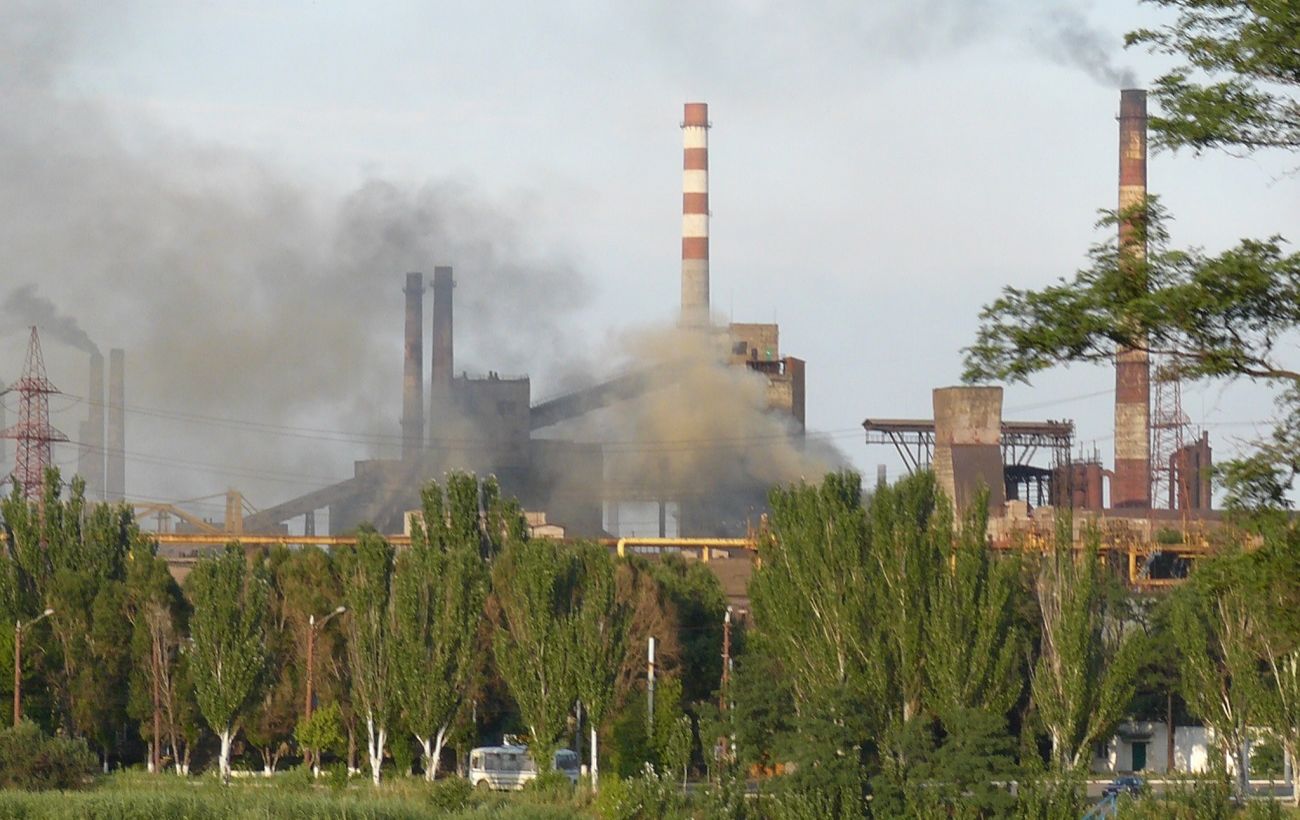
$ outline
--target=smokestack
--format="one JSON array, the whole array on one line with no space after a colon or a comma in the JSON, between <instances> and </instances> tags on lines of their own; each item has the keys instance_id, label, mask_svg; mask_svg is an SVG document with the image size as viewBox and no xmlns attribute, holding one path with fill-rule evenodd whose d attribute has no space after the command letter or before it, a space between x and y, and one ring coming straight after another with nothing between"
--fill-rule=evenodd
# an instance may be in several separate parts
<instances>
[{"instance_id":1,"label":"smokestack","mask_svg":"<svg viewBox=\"0 0 1300 820\"><path fill-rule=\"evenodd\" d=\"M424 286L422 273L414 272L406 274L405 295L405 325L404 348L402 433L402 459L407 460L414 458L423 447L424 439L424 419L422 339L423 317L422 297Z\"/></svg>"},{"instance_id":2,"label":"smokestack","mask_svg":"<svg viewBox=\"0 0 1300 820\"><path fill-rule=\"evenodd\" d=\"M1150 421L1150 367L1147 350L1121 349L1116 354L1115 437L1115 470L1111 493L1111 507L1149 508L1151 504ZM1147 111L1145 90L1127 89L1121 91L1119 162L1119 208L1122 213L1145 202L1147 195ZM1121 219L1119 227L1120 265L1133 277L1146 277L1140 263L1146 259L1145 234L1131 219Z\"/></svg>"},{"instance_id":3,"label":"smokestack","mask_svg":"<svg viewBox=\"0 0 1300 820\"><path fill-rule=\"evenodd\" d=\"M708 108L706 103L686 103L682 122L684 153L681 297L681 324L686 327L703 327L708 325L710 317L709 264L708 137Z\"/></svg>"},{"instance_id":4,"label":"smokestack","mask_svg":"<svg viewBox=\"0 0 1300 820\"><path fill-rule=\"evenodd\" d=\"M104 360L100 351L93 351L90 357L87 402L87 419L81 429L78 472L86 484L85 492L87 500L104 501L105 485L105 381Z\"/></svg>"},{"instance_id":5,"label":"smokestack","mask_svg":"<svg viewBox=\"0 0 1300 820\"><path fill-rule=\"evenodd\" d=\"M445 412L449 401L454 370L453 327L453 293L454 285L452 267L435 267L432 288L433 292L431 370L431 407L430 420L431 428L439 420L440 412Z\"/></svg>"},{"instance_id":6,"label":"smokestack","mask_svg":"<svg viewBox=\"0 0 1300 820\"><path fill-rule=\"evenodd\" d=\"M124 405L124 351L120 349L111 349L109 359L109 374L107 416L107 448L105 485L106 499L110 502L119 502L125 500L125 428Z\"/></svg>"}]
</instances>

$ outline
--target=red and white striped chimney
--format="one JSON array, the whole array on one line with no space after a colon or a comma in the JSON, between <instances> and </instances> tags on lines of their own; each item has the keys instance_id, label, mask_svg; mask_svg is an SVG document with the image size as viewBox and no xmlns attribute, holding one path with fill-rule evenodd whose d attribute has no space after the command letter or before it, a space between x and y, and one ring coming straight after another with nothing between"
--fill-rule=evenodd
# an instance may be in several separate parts
<instances>
[{"instance_id":1,"label":"red and white striped chimney","mask_svg":"<svg viewBox=\"0 0 1300 820\"><path fill-rule=\"evenodd\" d=\"M682 123L684 152L681 298L681 325L689 327L705 327L710 321L709 260L708 134L709 124L707 103L686 103Z\"/></svg>"}]
</instances>

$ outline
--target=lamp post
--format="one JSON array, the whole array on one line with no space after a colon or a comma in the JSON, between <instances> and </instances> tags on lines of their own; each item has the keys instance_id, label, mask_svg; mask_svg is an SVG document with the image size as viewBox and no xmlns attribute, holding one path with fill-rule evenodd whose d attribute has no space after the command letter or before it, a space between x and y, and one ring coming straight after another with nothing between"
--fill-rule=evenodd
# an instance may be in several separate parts
<instances>
[{"instance_id":1,"label":"lamp post","mask_svg":"<svg viewBox=\"0 0 1300 820\"><path fill-rule=\"evenodd\" d=\"M26 629L54 613L54 609L48 608L39 616L25 624L20 620L15 620L14 658L13 726L17 727L21 720L21 684L22 680L21 669L22 635Z\"/></svg>"},{"instance_id":2,"label":"lamp post","mask_svg":"<svg viewBox=\"0 0 1300 820\"><path fill-rule=\"evenodd\" d=\"M308 720L312 717L314 695L313 691L314 673L314 658L315 638L317 631L333 618L346 612L346 606L341 605L318 621L314 614L309 617L309 628L307 638L307 664L305 694L304 720Z\"/></svg>"}]
</instances>

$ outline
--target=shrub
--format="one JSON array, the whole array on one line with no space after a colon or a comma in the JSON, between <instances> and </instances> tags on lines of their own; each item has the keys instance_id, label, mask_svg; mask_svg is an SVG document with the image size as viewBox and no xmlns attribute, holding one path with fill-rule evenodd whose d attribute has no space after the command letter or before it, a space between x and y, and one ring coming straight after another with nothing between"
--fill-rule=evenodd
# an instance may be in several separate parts
<instances>
[{"instance_id":1,"label":"shrub","mask_svg":"<svg viewBox=\"0 0 1300 820\"><path fill-rule=\"evenodd\" d=\"M537 777L524 784L524 792L540 797L546 802L567 802L573 797L574 787L568 776L560 771L553 770L541 773Z\"/></svg>"},{"instance_id":2,"label":"shrub","mask_svg":"<svg viewBox=\"0 0 1300 820\"><path fill-rule=\"evenodd\" d=\"M437 810L445 812L456 812L465 808L469 803L473 790L468 781L459 777L449 777L437 781L430 786L428 799L431 807Z\"/></svg>"},{"instance_id":3,"label":"shrub","mask_svg":"<svg viewBox=\"0 0 1300 820\"><path fill-rule=\"evenodd\" d=\"M15 727L0 731L0 787L33 790L78 788L86 784L96 767L96 758L83 741L45 735L38 726L28 720Z\"/></svg>"}]
</instances>

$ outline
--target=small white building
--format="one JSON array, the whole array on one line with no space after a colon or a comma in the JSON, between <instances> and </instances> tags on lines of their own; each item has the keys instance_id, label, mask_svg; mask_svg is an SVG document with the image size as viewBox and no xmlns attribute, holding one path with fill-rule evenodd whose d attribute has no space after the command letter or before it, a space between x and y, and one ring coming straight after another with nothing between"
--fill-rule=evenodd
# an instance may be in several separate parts
<instances>
[{"instance_id":1,"label":"small white building","mask_svg":"<svg viewBox=\"0 0 1300 820\"><path fill-rule=\"evenodd\" d=\"M1169 759L1169 726L1163 722L1143 722L1131 721L1120 724L1109 741L1100 744L1094 749L1091 771L1101 774L1143 772L1162 774L1173 772L1198 773L1206 771L1209 764L1209 744L1211 739L1204 726L1175 726L1172 768Z\"/></svg>"}]
</instances>

